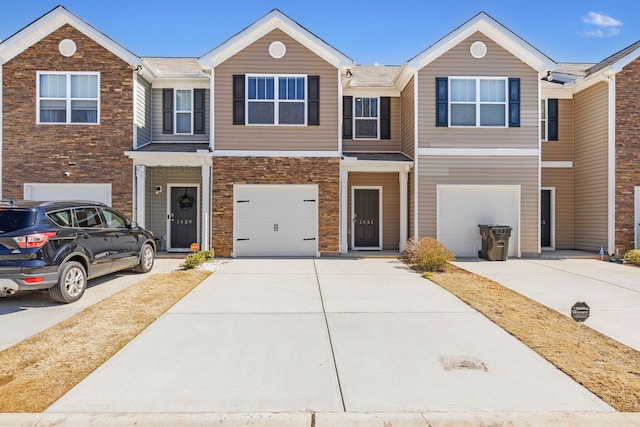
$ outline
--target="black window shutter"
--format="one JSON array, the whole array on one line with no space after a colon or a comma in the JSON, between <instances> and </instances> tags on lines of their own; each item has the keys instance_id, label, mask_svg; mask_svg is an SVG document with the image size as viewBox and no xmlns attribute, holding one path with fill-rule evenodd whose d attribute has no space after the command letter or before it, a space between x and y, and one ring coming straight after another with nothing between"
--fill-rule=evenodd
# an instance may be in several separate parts
<instances>
[{"instance_id":1,"label":"black window shutter","mask_svg":"<svg viewBox=\"0 0 640 427\"><path fill-rule=\"evenodd\" d=\"M436 127L448 127L448 77L436 77Z\"/></svg>"},{"instance_id":2,"label":"black window shutter","mask_svg":"<svg viewBox=\"0 0 640 427\"><path fill-rule=\"evenodd\" d=\"M245 125L245 75L233 75L233 125Z\"/></svg>"},{"instance_id":3,"label":"black window shutter","mask_svg":"<svg viewBox=\"0 0 640 427\"><path fill-rule=\"evenodd\" d=\"M520 78L508 78L509 96L509 127L520 127Z\"/></svg>"},{"instance_id":4,"label":"black window shutter","mask_svg":"<svg viewBox=\"0 0 640 427\"><path fill-rule=\"evenodd\" d=\"M194 124L193 122L194 130L194 134L205 134L205 89L194 89Z\"/></svg>"},{"instance_id":5,"label":"black window shutter","mask_svg":"<svg viewBox=\"0 0 640 427\"><path fill-rule=\"evenodd\" d=\"M163 134L173 134L173 89L163 89L162 104L163 117L162 122L162 129Z\"/></svg>"},{"instance_id":6,"label":"black window shutter","mask_svg":"<svg viewBox=\"0 0 640 427\"><path fill-rule=\"evenodd\" d=\"M548 121L548 141L558 141L558 99L548 99L548 109L547 113Z\"/></svg>"},{"instance_id":7,"label":"black window shutter","mask_svg":"<svg viewBox=\"0 0 640 427\"><path fill-rule=\"evenodd\" d=\"M380 97L380 139L391 139L391 131L390 127L391 123L390 114L391 114L390 109L390 97Z\"/></svg>"},{"instance_id":8,"label":"black window shutter","mask_svg":"<svg viewBox=\"0 0 640 427\"><path fill-rule=\"evenodd\" d=\"M312 125L315 126L319 125L319 100L320 96L319 91L319 76L308 76L308 115L307 119L308 121L308 125Z\"/></svg>"},{"instance_id":9,"label":"black window shutter","mask_svg":"<svg viewBox=\"0 0 640 427\"><path fill-rule=\"evenodd\" d=\"M353 96L343 96L343 139L353 139Z\"/></svg>"}]
</instances>

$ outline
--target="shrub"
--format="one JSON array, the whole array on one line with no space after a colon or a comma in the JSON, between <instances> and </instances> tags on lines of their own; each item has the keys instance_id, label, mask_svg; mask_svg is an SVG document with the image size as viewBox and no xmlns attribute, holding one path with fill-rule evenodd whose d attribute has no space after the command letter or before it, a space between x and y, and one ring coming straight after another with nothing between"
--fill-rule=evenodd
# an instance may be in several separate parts
<instances>
[{"instance_id":1,"label":"shrub","mask_svg":"<svg viewBox=\"0 0 640 427\"><path fill-rule=\"evenodd\" d=\"M447 270L450 262L455 259L454 253L447 247L432 237L427 237L416 240L411 238L407 243L406 248L403 254L407 262L415 266L422 271L433 272L442 272Z\"/></svg>"},{"instance_id":2,"label":"shrub","mask_svg":"<svg viewBox=\"0 0 640 427\"><path fill-rule=\"evenodd\" d=\"M184 269L191 269L195 268L199 266L205 262L212 260L214 257L214 250L204 250L206 251L201 251L190 254L186 256L181 266Z\"/></svg>"},{"instance_id":3,"label":"shrub","mask_svg":"<svg viewBox=\"0 0 640 427\"><path fill-rule=\"evenodd\" d=\"M636 265L640 265L640 249L636 249L626 252L624 257L625 261L631 264Z\"/></svg>"}]
</instances>

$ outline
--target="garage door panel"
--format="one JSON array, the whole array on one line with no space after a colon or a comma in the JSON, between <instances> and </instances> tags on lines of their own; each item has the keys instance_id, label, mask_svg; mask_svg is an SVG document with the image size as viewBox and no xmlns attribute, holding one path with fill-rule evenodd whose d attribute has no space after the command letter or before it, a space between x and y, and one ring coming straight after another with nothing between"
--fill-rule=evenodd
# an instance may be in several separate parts
<instances>
[{"instance_id":1,"label":"garage door panel","mask_svg":"<svg viewBox=\"0 0 640 427\"><path fill-rule=\"evenodd\" d=\"M75 184L63 183L24 183L24 198L28 200L40 200L44 201L67 200L88 200L101 202L111 206L111 184L105 183L79 183Z\"/></svg>"}]
</instances>

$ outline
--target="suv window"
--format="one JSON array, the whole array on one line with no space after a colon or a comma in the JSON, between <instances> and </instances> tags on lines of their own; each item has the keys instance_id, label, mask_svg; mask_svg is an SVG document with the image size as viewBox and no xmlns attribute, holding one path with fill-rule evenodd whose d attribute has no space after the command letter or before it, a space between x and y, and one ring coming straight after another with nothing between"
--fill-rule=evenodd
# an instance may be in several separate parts
<instances>
[{"instance_id":1,"label":"suv window","mask_svg":"<svg viewBox=\"0 0 640 427\"><path fill-rule=\"evenodd\" d=\"M75 213L77 222L77 226L83 228L101 228L102 224L99 213L96 208L85 207L87 208L79 208L75 209Z\"/></svg>"},{"instance_id":2,"label":"suv window","mask_svg":"<svg viewBox=\"0 0 640 427\"><path fill-rule=\"evenodd\" d=\"M118 213L108 209L103 209L103 214L108 228L128 228L128 221L122 216Z\"/></svg>"},{"instance_id":3,"label":"suv window","mask_svg":"<svg viewBox=\"0 0 640 427\"><path fill-rule=\"evenodd\" d=\"M66 210L48 213L47 216L55 223L59 226L64 227L72 227L72 213L70 209Z\"/></svg>"},{"instance_id":4,"label":"suv window","mask_svg":"<svg viewBox=\"0 0 640 427\"><path fill-rule=\"evenodd\" d=\"M0 209L0 233L10 232L30 227L34 224L36 217L36 212L31 210L17 209Z\"/></svg>"}]
</instances>

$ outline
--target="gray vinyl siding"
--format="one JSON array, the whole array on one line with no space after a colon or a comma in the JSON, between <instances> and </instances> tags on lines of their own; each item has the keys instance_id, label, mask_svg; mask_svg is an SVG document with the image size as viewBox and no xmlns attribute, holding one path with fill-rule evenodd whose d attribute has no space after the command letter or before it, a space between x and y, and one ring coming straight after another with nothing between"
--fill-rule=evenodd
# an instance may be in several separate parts
<instances>
[{"instance_id":1,"label":"gray vinyl siding","mask_svg":"<svg viewBox=\"0 0 640 427\"><path fill-rule=\"evenodd\" d=\"M391 113L391 139L385 139L371 140L347 139L343 140L343 152L360 152L364 151L369 152L399 152L401 147L401 102L399 97L391 97L390 101Z\"/></svg>"},{"instance_id":2,"label":"gray vinyl siding","mask_svg":"<svg viewBox=\"0 0 640 427\"><path fill-rule=\"evenodd\" d=\"M573 143L574 139L573 120L573 100L569 99L558 99L558 141L542 141L542 161L571 161L573 158Z\"/></svg>"},{"instance_id":3,"label":"gray vinyl siding","mask_svg":"<svg viewBox=\"0 0 640 427\"><path fill-rule=\"evenodd\" d=\"M409 157L414 158L415 152L415 95L414 80L412 77L408 84L406 85L401 94L401 115L402 119L401 136L401 151Z\"/></svg>"},{"instance_id":4,"label":"gray vinyl siding","mask_svg":"<svg viewBox=\"0 0 640 427\"><path fill-rule=\"evenodd\" d=\"M418 233L421 237L437 235L437 211L436 188L437 184L514 185L520 185L520 195L521 199L520 212L520 248L522 254L537 254L539 243L539 227L538 158L534 156L502 157L475 156L471 157L461 156L418 156L418 173L419 185L418 208L419 228Z\"/></svg>"},{"instance_id":5,"label":"gray vinyl siding","mask_svg":"<svg viewBox=\"0 0 640 427\"><path fill-rule=\"evenodd\" d=\"M260 150L295 151L338 151L338 70L298 42L276 28L215 68L215 150ZM291 74L318 75L320 79L320 126L255 126L233 125L232 114L232 85L233 75L260 74ZM269 45L274 41L282 41L286 47L286 53L283 58L275 59L268 54Z\"/></svg>"},{"instance_id":6,"label":"gray vinyl siding","mask_svg":"<svg viewBox=\"0 0 640 427\"><path fill-rule=\"evenodd\" d=\"M136 105L136 121L137 143L139 147L151 141L152 111L152 104L151 100L152 96L151 91L151 86L147 81L140 77L138 77L137 82Z\"/></svg>"},{"instance_id":7,"label":"gray vinyl siding","mask_svg":"<svg viewBox=\"0 0 640 427\"><path fill-rule=\"evenodd\" d=\"M200 167L146 167L146 174L145 187L146 197L145 204L146 216L145 220L146 228L154 232L155 237L161 239L162 251L166 250L167 220L167 197L169 197L168 184L200 184L199 206L202 206L202 188L201 177L202 175ZM155 190L156 186L162 186L162 192L156 194Z\"/></svg>"},{"instance_id":8,"label":"gray vinyl siding","mask_svg":"<svg viewBox=\"0 0 640 427\"><path fill-rule=\"evenodd\" d=\"M551 224L555 231L555 249L571 249L574 247L573 238L573 217L574 213L573 180L573 170L570 168L542 168L541 174L542 176L541 182L543 187L553 187L555 190L555 205L554 214L552 217L556 222Z\"/></svg>"},{"instance_id":9,"label":"gray vinyl siding","mask_svg":"<svg viewBox=\"0 0 640 427\"><path fill-rule=\"evenodd\" d=\"M608 85L604 83L599 83L574 95L575 121L574 176L575 202L574 208L575 216L575 249L598 251L601 246L606 249L608 245L608 92Z\"/></svg>"},{"instance_id":10,"label":"gray vinyl siding","mask_svg":"<svg viewBox=\"0 0 640 427\"><path fill-rule=\"evenodd\" d=\"M388 250L398 250L400 237L399 231L400 221L400 207L399 178L398 173L349 173L348 194L347 208L348 212L348 219L353 218L352 207L352 186L382 186L383 233L382 237L383 249ZM352 221L348 220L348 231L350 237L351 231ZM351 238L348 243L351 245Z\"/></svg>"},{"instance_id":11,"label":"gray vinyl siding","mask_svg":"<svg viewBox=\"0 0 640 427\"><path fill-rule=\"evenodd\" d=\"M205 133L203 134L192 135L176 134L163 134L162 129L162 117L163 113L162 102L162 88L155 88L152 90L153 134L153 142L209 142L210 122L210 114L209 110L210 108L209 89L205 89ZM174 129L175 127L175 119L174 121ZM182 89L183 87L178 88Z\"/></svg>"},{"instance_id":12,"label":"gray vinyl siding","mask_svg":"<svg viewBox=\"0 0 640 427\"><path fill-rule=\"evenodd\" d=\"M514 148L537 149L539 145L538 130L539 126L538 117L539 104L538 97L538 76L537 72L481 33L476 33L453 48L419 71L418 81L419 109L419 148ZM504 128L457 128L435 127L435 85L436 77L452 77L450 76L493 77L517 77L521 79L521 120L520 127ZM470 55L469 48L473 41L483 41L487 46L488 52L483 59L475 59Z\"/></svg>"}]
</instances>

